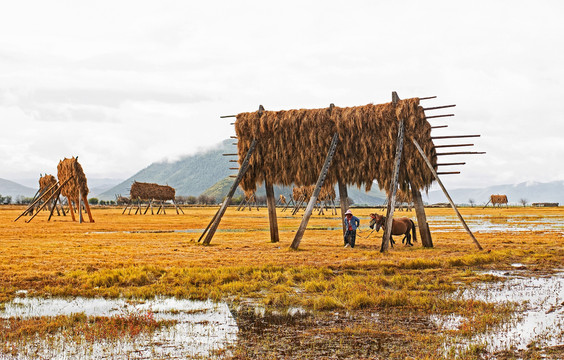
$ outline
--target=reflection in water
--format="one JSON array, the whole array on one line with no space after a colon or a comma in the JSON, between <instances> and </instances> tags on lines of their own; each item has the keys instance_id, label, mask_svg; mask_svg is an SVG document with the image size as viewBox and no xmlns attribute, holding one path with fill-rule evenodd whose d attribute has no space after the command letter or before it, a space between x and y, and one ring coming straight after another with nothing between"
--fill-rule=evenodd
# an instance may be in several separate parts
<instances>
[{"instance_id":1,"label":"reflection in water","mask_svg":"<svg viewBox=\"0 0 564 360\"><path fill-rule=\"evenodd\" d=\"M152 312L155 320L173 320L177 322L171 327L161 328L153 333L130 338L113 340L98 340L91 342L83 342L70 341L57 334L50 335L45 339L37 339L34 343L14 344L18 355L0 354L1 359L34 359L38 358L61 359L77 358L86 359L98 359L102 358L121 359L135 358L140 359L164 358L171 359L185 358L189 356L207 357L215 351L225 348L236 341L238 330L237 325L226 303L214 303L210 301L202 301L180 300L172 298L160 298L144 301L130 301L122 299L80 298L64 299L18 298L6 304L0 312L0 318L14 318L27 319L35 317L49 317L82 313L88 316L99 316L108 317L129 314Z\"/></svg>"},{"instance_id":2,"label":"reflection in water","mask_svg":"<svg viewBox=\"0 0 564 360\"><path fill-rule=\"evenodd\" d=\"M515 302L523 305L527 308L508 323L487 333L478 335L466 342L461 340L460 347L464 347L463 343L480 344L485 344L490 353L512 348L519 350L523 350L533 342L542 347L558 345L564 343L564 272L559 272L551 275L539 277L524 277L517 271L508 272L490 271L486 274L504 277L506 281L479 284L473 288L462 290L456 295L464 299L473 299L492 303ZM458 316L443 317L434 316L430 319L436 324L446 330L456 330L465 318Z\"/></svg>"}]
</instances>

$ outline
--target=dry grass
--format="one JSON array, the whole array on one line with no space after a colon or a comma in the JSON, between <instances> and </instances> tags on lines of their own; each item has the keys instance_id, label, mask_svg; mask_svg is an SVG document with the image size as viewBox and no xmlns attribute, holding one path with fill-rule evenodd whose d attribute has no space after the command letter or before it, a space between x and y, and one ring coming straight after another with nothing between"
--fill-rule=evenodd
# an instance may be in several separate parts
<instances>
[{"instance_id":1,"label":"dry grass","mask_svg":"<svg viewBox=\"0 0 564 360\"><path fill-rule=\"evenodd\" d=\"M300 250L292 251L289 247L301 219L279 212L280 243L270 243L267 211L240 213L233 207L229 208L210 246L202 246L196 240L215 212L216 208L190 208L185 215L174 215L162 218L149 218L138 216L122 216L119 208L108 209L94 208L97 223L73 223L65 216L48 222L43 218L31 223L11 222L23 208L0 206L0 303L12 299L17 290L28 290L30 295L132 297L149 298L159 295L198 299L229 299L237 301L253 298L269 307L284 308L294 305L321 312L341 309L349 311L402 311L443 314L456 313L471 319L458 331L462 336L480 332L502 321L512 312L512 306L496 307L494 317L492 305L479 301L450 299L444 296L460 286L467 286L479 281L492 281L491 276L477 273L481 269L508 269L515 262L527 264L530 270L544 272L560 267L564 252L561 233L556 232L478 233L477 237L486 251L478 252L465 231L433 232L434 249L424 249L418 244L414 247L397 246L386 254L379 253L381 233L366 239L359 236L356 249L344 249L339 216L312 216ZM493 220L522 215L541 219L547 216L564 219L564 208L519 208L499 209L463 208L463 215L489 215ZM366 236L369 214L374 209L356 209L355 214L361 218L361 236ZM428 215L452 215L452 209L428 209ZM440 343L440 333L413 335L413 342L425 335ZM414 217L414 213L398 212L398 216Z\"/></svg>"}]
</instances>

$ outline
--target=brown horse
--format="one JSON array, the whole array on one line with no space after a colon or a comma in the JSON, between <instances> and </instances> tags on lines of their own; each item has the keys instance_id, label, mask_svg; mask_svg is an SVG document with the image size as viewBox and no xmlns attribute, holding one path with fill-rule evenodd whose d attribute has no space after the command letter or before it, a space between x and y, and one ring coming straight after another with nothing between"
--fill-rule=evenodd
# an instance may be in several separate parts
<instances>
[{"instance_id":1,"label":"brown horse","mask_svg":"<svg viewBox=\"0 0 564 360\"><path fill-rule=\"evenodd\" d=\"M391 235L404 235L402 242L403 244L405 240L406 245L412 246L410 230L412 231L413 237L413 241L417 241L415 226L414 222L411 219L404 217L401 218L394 218L392 221L392 228ZM384 228L386 217L375 213L370 213L371 220L369 225L372 230L376 224L376 231L379 231L380 227ZM392 247L395 242L393 239L393 236L390 236L390 243Z\"/></svg>"}]
</instances>

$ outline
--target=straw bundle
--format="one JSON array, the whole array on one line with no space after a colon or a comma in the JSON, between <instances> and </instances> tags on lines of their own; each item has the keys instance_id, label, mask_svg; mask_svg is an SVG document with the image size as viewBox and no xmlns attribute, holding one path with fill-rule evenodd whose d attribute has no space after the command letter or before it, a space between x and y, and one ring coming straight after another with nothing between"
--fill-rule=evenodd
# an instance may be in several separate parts
<instances>
[{"instance_id":1,"label":"straw bundle","mask_svg":"<svg viewBox=\"0 0 564 360\"><path fill-rule=\"evenodd\" d=\"M57 167L58 172L57 176L61 185L68 179L72 177L72 178L62 189L61 194L71 200L77 201L79 197L79 189L82 196L86 196L89 192L86 178L82 168L74 156L70 159L65 158L64 160L60 161Z\"/></svg>"},{"instance_id":2,"label":"straw bundle","mask_svg":"<svg viewBox=\"0 0 564 360\"><path fill-rule=\"evenodd\" d=\"M46 194L47 197L49 197L55 192L56 188L54 188L49 191L46 190L50 189L53 185L55 185L57 182L56 178L52 175L48 174L44 174L46 175L40 177L39 180L39 189L41 194Z\"/></svg>"},{"instance_id":3,"label":"straw bundle","mask_svg":"<svg viewBox=\"0 0 564 360\"><path fill-rule=\"evenodd\" d=\"M412 196L410 192L407 192L400 189L399 188L396 194L396 202L399 203L411 203L412 201Z\"/></svg>"},{"instance_id":4,"label":"straw bundle","mask_svg":"<svg viewBox=\"0 0 564 360\"><path fill-rule=\"evenodd\" d=\"M153 183L147 183L137 182L135 180L131 187L130 192L130 199L153 200L163 200L163 201L175 199L175 189L167 185L160 185Z\"/></svg>"},{"instance_id":5,"label":"straw bundle","mask_svg":"<svg viewBox=\"0 0 564 360\"><path fill-rule=\"evenodd\" d=\"M311 186L293 187L292 193L293 191L293 198L296 202L301 197L305 196L305 199L308 200L310 199L315 189L315 185L309 185ZM334 187L328 184L324 184L320 191L318 198L319 201L323 201L328 200L335 199L336 195Z\"/></svg>"},{"instance_id":6,"label":"straw bundle","mask_svg":"<svg viewBox=\"0 0 564 360\"><path fill-rule=\"evenodd\" d=\"M392 180L398 129L398 119L405 119L405 140L399 176L399 187L408 192L410 180L417 189L428 189L433 180L433 176L409 139L413 138L417 140L432 163L436 165L436 157L433 143L431 139L431 125L426 121L424 111L419 105L419 98L399 100L397 106L392 103L343 108L308 109L281 111L264 111L260 117L258 112L238 114L235 126L238 139L238 153L240 163L245 156L253 139L257 139L257 145L254 153L251 157L248 170L242 180L241 186L245 191L256 189L256 184L264 182L266 176L272 184L305 186L315 184L327 154L333 134L337 131L340 140L325 182L333 187L340 178L347 185L365 186L367 192L371 188L373 181L377 181L380 189L388 191Z\"/></svg>"}]
</instances>

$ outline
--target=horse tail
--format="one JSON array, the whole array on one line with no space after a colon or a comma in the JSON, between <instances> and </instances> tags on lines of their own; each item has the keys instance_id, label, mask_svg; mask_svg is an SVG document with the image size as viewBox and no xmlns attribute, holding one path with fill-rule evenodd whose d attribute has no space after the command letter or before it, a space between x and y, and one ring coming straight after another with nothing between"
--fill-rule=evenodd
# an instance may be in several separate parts
<instances>
[{"instance_id":1,"label":"horse tail","mask_svg":"<svg viewBox=\"0 0 564 360\"><path fill-rule=\"evenodd\" d=\"M413 220L410 219L412 227L412 229L411 227L413 240L415 242L417 242L416 229L415 225L413 221Z\"/></svg>"}]
</instances>

